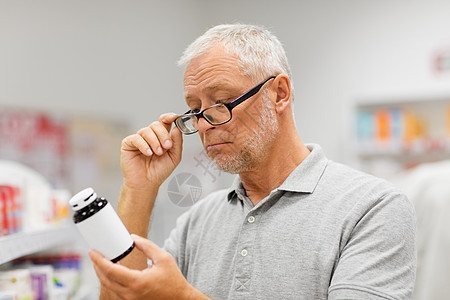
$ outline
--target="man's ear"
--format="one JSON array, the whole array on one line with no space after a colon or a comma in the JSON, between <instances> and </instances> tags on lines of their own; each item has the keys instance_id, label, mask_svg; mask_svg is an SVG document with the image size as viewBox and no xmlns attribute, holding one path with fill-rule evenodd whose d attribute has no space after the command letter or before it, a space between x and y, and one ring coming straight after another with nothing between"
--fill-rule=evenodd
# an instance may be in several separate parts
<instances>
[{"instance_id":1,"label":"man's ear","mask_svg":"<svg viewBox=\"0 0 450 300\"><path fill-rule=\"evenodd\" d=\"M282 113L290 106L291 100L291 85L289 77L285 74L280 74L275 78L274 83L274 85L276 90L276 94L277 96L275 104L277 113Z\"/></svg>"}]
</instances>

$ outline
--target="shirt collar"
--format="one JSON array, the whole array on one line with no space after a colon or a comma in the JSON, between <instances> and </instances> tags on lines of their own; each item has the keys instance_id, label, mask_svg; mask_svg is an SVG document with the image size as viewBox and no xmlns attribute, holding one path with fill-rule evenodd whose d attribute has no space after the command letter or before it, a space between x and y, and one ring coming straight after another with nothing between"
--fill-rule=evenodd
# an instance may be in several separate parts
<instances>
[{"instance_id":1,"label":"shirt collar","mask_svg":"<svg viewBox=\"0 0 450 300\"><path fill-rule=\"evenodd\" d=\"M235 195L236 195L238 191L244 191L244 189L241 181L239 175L238 175L234 178L233 182L229 188L227 192L227 198L229 202Z\"/></svg>"},{"instance_id":2,"label":"shirt collar","mask_svg":"<svg viewBox=\"0 0 450 300\"><path fill-rule=\"evenodd\" d=\"M321 177L327 165L328 161L321 147L317 144L306 144L307 148L312 152L298 165L278 188L280 190L303 193L313 193L320 180ZM239 176L236 176L232 184L228 190L227 197L230 201L239 190L243 194L243 186Z\"/></svg>"}]
</instances>

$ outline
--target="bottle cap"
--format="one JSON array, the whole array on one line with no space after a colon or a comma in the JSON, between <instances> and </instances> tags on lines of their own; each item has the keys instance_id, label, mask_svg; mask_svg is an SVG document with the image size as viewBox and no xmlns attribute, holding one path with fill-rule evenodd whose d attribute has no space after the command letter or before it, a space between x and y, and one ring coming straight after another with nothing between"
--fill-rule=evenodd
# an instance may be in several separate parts
<instances>
[{"instance_id":1,"label":"bottle cap","mask_svg":"<svg viewBox=\"0 0 450 300\"><path fill-rule=\"evenodd\" d=\"M97 195L93 189L93 188L89 187L81 191L72 197L70 201L69 202L71 206L74 211L77 211L85 207L94 201L97 197Z\"/></svg>"}]
</instances>

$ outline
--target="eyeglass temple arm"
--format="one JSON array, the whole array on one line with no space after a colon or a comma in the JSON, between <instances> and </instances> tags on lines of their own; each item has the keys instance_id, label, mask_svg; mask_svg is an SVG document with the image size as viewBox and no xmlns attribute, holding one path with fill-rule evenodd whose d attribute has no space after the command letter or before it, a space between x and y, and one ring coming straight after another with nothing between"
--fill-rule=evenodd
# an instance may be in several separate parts
<instances>
[{"instance_id":1,"label":"eyeglass temple arm","mask_svg":"<svg viewBox=\"0 0 450 300\"><path fill-rule=\"evenodd\" d=\"M276 76L270 76L270 77L266 79L250 90L239 97L233 101L229 103L226 103L226 104L230 110L231 109L254 95L259 92L259 91L263 85L271 79L276 78Z\"/></svg>"},{"instance_id":2,"label":"eyeglass temple arm","mask_svg":"<svg viewBox=\"0 0 450 300\"><path fill-rule=\"evenodd\" d=\"M183 117L184 115L192 113L191 112L191 110L188 110L188 111L178 117Z\"/></svg>"}]
</instances>

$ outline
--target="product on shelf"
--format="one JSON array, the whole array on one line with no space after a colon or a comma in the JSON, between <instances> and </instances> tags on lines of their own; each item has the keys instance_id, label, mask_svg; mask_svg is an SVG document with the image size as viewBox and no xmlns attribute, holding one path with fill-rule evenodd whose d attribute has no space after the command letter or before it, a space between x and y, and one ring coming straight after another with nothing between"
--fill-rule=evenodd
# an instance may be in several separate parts
<instances>
[{"instance_id":1,"label":"product on shelf","mask_svg":"<svg viewBox=\"0 0 450 300\"><path fill-rule=\"evenodd\" d=\"M9 295L13 295L17 298L12 299L23 300L32 300L33 293L32 289L31 280L31 274L30 270L26 269L14 269L16 270L2 271L0 273L0 291L6 291Z\"/></svg>"},{"instance_id":2,"label":"product on shelf","mask_svg":"<svg viewBox=\"0 0 450 300\"><path fill-rule=\"evenodd\" d=\"M62 254L43 254L24 257L18 259L14 261L12 267L16 269L0 273L6 273L6 278L12 277L9 275L14 273L18 270L25 270L29 277L28 281L20 286L20 289L31 290L33 295L33 300L60 299L69 299L76 294L80 286L81 259L79 255L75 253L64 253ZM23 275L24 278L25 274L21 271Z\"/></svg>"},{"instance_id":3,"label":"product on shelf","mask_svg":"<svg viewBox=\"0 0 450 300\"><path fill-rule=\"evenodd\" d=\"M22 200L21 193L22 195L21 187L14 184L3 182L0 181L0 236L14 233L18 232L22 230Z\"/></svg>"},{"instance_id":4,"label":"product on shelf","mask_svg":"<svg viewBox=\"0 0 450 300\"><path fill-rule=\"evenodd\" d=\"M410 109L406 109L397 107L369 109L360 109L357 113L357 140L358 148L361 154L406 153L423 153L431 151L449 151L448 146L450 135L450 105L446 117L435 116L434 120L424 116Z\"/></svg>"},{"instance_id":5,"label":"product on shelf","mask_svg":"<svg viewBox=\"0 0 450 300\"><path fill-rule=\"evenodd\" d=\"M68 202L70 198L70 192L66 190L54 190L45 178L34 170L17 162L12 161L0 160L0 236L3 236L23 231L29 232L41 229L62 221L68 219L69 215Z\"/></svg>"}]
</instances>

